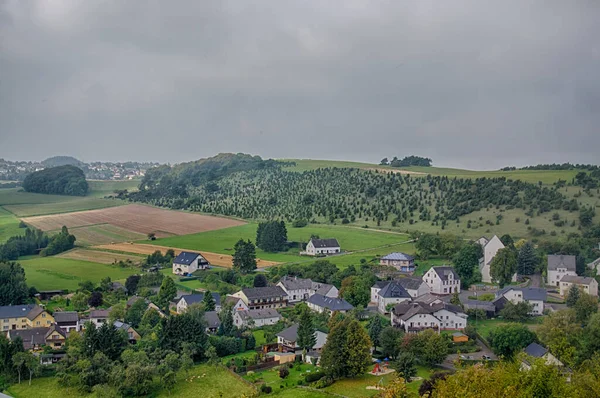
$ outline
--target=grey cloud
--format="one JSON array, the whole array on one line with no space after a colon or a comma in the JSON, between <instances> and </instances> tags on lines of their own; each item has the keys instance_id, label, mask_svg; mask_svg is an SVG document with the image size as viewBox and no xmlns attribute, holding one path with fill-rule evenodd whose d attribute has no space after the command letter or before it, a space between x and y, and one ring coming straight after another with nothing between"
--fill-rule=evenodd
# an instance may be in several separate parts
<instances>
[{"instance_id":1,"label":"grey cloud","mask_svg":"<svg viewBox=\"0 0 600 398\"><path fill-rule=\"evenodd\" d=\"M600 91L600 4L594 1L412 1L264 1L260 2L218 1L36 1L0 0L0 157L40 159L55 154L71 154L87 160L126 160L186 161L228 150L255 153L267 157L331 158L376 161L385 156L416 154L431 156L438 165L483 168L543 162L597 162Z\"/></svg>"}]
</instances>

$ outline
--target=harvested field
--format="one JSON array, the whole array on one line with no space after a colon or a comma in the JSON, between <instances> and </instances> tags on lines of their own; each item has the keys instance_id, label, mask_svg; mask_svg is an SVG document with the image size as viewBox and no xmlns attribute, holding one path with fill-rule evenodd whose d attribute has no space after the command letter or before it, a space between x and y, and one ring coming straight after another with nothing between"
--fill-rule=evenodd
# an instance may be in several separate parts
<instances>
[{"instance_id":1,"label":"harvested field","mask_svg":"<svg viewBox=\"0 0 600 398\"><path fill-rule=\"evenodd\" d=\"M151 254L158 249L164 253L169 249L174 249L176 256L182 251L199 252L196 251L171 247L146 244L128 243L119 243L115 244L112 244L96 246L94 248L98 249L147 255ZM199 251L212 265L230 268L232 267L232 256L230 255L214 253L211 252ZM257 266L260 268L264 268L280 264L277 262L257 259Z\"/></svg>"},{"instance_id":2,"label":"harvested field","mask_svg":"<svg viewBox=\"0 0 600 398\"><path fill-rule=\"evenodd\" d=\"M114 262L130 260L137 263L143 260L142 256L131 254L123 254L84 249L75 249L55 256L58 258L63 258L76 260L80 260L110 265L114 263Z\"/></svg>"},{"instance_id":3,"label":"harvested field","mask_svg":"<svg viewBox=\"0 0 600 398\"><path fill-rule=\"evenodd\" d=\"M143 234L154 232L157 237L165 237L173 235L182 235L231 227L245 224L244 222L225 218L161 209L143 205L131 204L112 208L46 216L30 217L23 219L27 223L46 231L59 229L64 225L70 228L102 224L109 224Z\"/></svg>"},{"instance_id":4,"label":"harvested field","mask_svg":"<svg viewBox=\"0 0 600 398\"><path fill-rule=\"evenodd\" d=\"M79 199L55 203L27 204L5 205L4 207L18 217L23 217L38 216L82 211L100 209L124 205L126 202L119 200L104 199L87 197L77 198Z\"/></svg>"},{"instance_id":5,"label":"harvested field","mask_svg":"<svg viewBox=\"0 0 600 398\"><path fill-rule=\"evenodd\" d=\"M86 246L103 244L107 244L115 242L122 242L146 239L146 235L125 229L109 224L99 224L101 225L96 225L72 228L68 231L76 236L76 244L80 246L82 245Z\"/></svg>"}]
</instances>

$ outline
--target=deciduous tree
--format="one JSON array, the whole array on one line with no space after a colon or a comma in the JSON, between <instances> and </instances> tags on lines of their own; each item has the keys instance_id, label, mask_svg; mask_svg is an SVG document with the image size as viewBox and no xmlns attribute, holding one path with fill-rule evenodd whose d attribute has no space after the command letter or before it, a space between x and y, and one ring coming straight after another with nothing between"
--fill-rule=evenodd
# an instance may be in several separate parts
<instances>
[{"instance_id":1,"label":"deciduous tree","mask_svg":"<svg viewBox=\"0 0 600 398\"><path fill-rule=\"evenodd\" d=\"M499 284L501 288L510 283L517 270L517 256L514 250L510 248L505 248L499 250L493 259L490 265L490 273L493 280Z\"/></svg>"},{"instance_id":2,"label":"deciduous tree","mask_svg":"<svg viewBox=\"0 0 600 398\"><path fill-rule=\"evenodd\" d=\"M254 244L250 240L246 241L241 239L235 244L234 248L233 263L233 268L243 273L251 272L255 270L257 265L256 260L256 253Z\"/></svg>"},{"instance_id":3,"label":"deciduous tree","mask_svg":"<svg viewBox=\"0 0 600 398\"><path fill-rule=\"evenodd\" d=\"M535 334L525 326L520 324L508 324L489 333L488 340L494 352L499 355L509 358L536 340Z\"/></svg>"}]
</instances>

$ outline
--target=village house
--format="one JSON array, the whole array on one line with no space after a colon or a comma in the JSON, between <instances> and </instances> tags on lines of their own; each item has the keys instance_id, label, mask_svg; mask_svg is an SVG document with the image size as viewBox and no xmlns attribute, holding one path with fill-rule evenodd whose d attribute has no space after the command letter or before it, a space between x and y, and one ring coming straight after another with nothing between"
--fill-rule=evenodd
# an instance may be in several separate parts
<instances>
[{"instance_id":1,"label":"village house","mask_svg":"<svg viewBox=\"0 0 600 398\"><path fill-rule=\"evenodd\" d=\"M288 302L288 296L282 288L278 286L271 286L267 287L245 288L232 295L235 297L241 298L248 307L249 310L268 308L282 308L287 306Z\"/></svg>"},{"instance_id":2,"label":"village house","mask_svg":"<svg viewBox=\"0 0 600 398\"><path fill-rule=\"evenodd\" d=\"M206 330L207 332L212 333L216 333L218 330L221 324L221 322L217 312L215 311L208 311L204 313L204 319L207 325Z\"/></svg>"},{"instance_id":3,"label":"village house","mask_svg":"<svg viewBox=\"0 0 600 398\"><path fill-rule=\"evenodd\" d=\"M115 320L113 324L117 330L121 330L125 332L126 333L128 338L128 342L131 344L136 344L141 338L140 334L130 325L121 321Z\"/></svg>"},{"instance_id":4,"label":"village house","mask_svg":"<svg viewBox=\"0 0 600 398\"><path fill-rule=\"evenodd\" d=\"M288 296L288 301L291 303L295 303L306 300L314 294L321 294L328 297L338 297L338 289L332 285L322 283L314 282L310 279L297 278L297 277L284 276L276 285L282 288Z\"/></svg>"},{"instance_id":5,"label":"village house","mask_svg":"<svg viewBox=\"0 0 600 398\"><path fill-rule=\"evenodd\" d=\"M354 307L349 303L345 300L341 298L334 298L325 296L318 294L314 294L307 300L307 304L310 309L317 312L321 313L325 311L332 313L336 311L341 313L345 313L352 310Z\"/></svg>"},{"instance_id":6,"label":"village house","mask_svg":"<svg viewBox=\"0 0 600 398\"><path fill-rule=\"evenodd\" d=\"M277 335L278 350L281 352L290 352L298 354L301 352L301 348L297 345L298 333L299 324L294 324L288 328L281 331ZM316 342L314 346L308 351L312 351L321 352L327 340L327 334L318 330L315 333Z\"/></svg>"},{"instance_id":7,"label":"village house","mask_svg":"<svg viewBox=\"0 0 600 398\"><path fill-rule=\"evenodd\" d=\"M308 243L306 247L305 254L312 256L326 255L331 254L335 254L340 253L341 249L340 245L336 239L320 239L312 238Z\"/></svg>"},{"instance_id":8,"label":"village house","mask_svg":"<svg viewBox=\"0 0 600 398\"><path fill-rule=\"evenodd\" d=\"M57 311L58 312L54 312L53 316L56 323L61 329L68 333L75 331L80 331L81 327L80 328L79 316L78 312L74 311L65 311L61 312Z\"/></svg>"},{"instance_id":9,"label":"village house","mask_svg":"<svg viewBox=\"0 0 600 398\"><path fill-rule=\"evenodd\" d=\"M379 263L385 266L391 266L397 269L398 271L406 273L411 273L415 271L416 266L413 257L407 254L399 252L394 252L382 257L381 256Z\"/></svg>"},{"instance_id":10,"label":"village house","mask_svg":"<svg viewBox=\"0 0 600 398\"><path fill-rule=\"evenodd\" d=\"M564 297L568 294L570 288L574 285L581 289L584 292L594 297L598 297L598 284L595 278L589 277L574 276L570 275L564 275L560 281L560 295Z\"/></svg>"},{"instance_id":11,"label":"village house","mask_svg":"<svg viewBox=\"0 0 600 398\"><path fill-rule=\"evenodd\" d=\"M382 288L378 288L378 283L371 287L371 291L376 290L375 297L376 301L373 302L377 305L378 310L381 314L385 314L389 313L388 306L411 300L411 296L398 281L388 281L384 284L380 284Z\"/></svg>"},{"instance_id":12,"label":"village house","mask_svg":"<svg viewBox=\"0 0 600 398\"><path fill-rule=\"evenodd\" d=\"M426 329L433 329L439 333L442 330L463 330L467 324L467 316L461 308L455 305L444 303L427 304L419 302L405 302L397 305L392 309L391 316L391 322L392 326L402 328L407 333L416 333Z\"/></svg>"},{"instance_id":13,"label":"village house","mask_svg":"<svg viewBox=\"0 0 600 398\"><path fill-rule=\"evenodd\" d=\"M97 328L102 326L103 324L108 322L110 311L108 310L91 310L89 316L88 321L95 325Z\"/></svg>"},{"instance_id":14,"label":"village house","mask_svg":"<svg viewBox=\"0 0 600 398\"><path fill-rule=\"evenodd\" d=\"M226 305L231 305L232 309L232 311L248 311L249 309L245 302L239 297L235 297L230 295L227 295L225 301Z\"/></svg>"},{"instance_id":15,"label":"village house","mask_svg":"<svg viewBox=\"0 0 600 398\"><path fill-rule=\"evenodd\" d=\"M177 275L185 275L190 274L198 270L206 269L210 267L209 263L201 254L192 252L182 251L173 261L173 273Z\"/></svg>"},{"instance_id":16,"label":"village house","mask_svg":"<svg viewBox=\"0 0 600 398\"><path fill-rule=\"evenodd\" d=\"M201 304L205 297L205 293L199 293L195 294L183 295L177 303L176 308L177 313L180 314L184 313L188 307L194 304ZM215 309L218 313L221 309L220 295L217 293L211 293L212 297L215 302Z\"/></svg>"},{"instance_id":17,"label":"village house","mask_svg":"<svg viewBox=\"0 0 600 398\"><path fill-rule=\"evenodd\" d=\"M506 302L510 302L516 304L524 301L531 305L532 307L531 315L542 315L544 310L544 304L547 299L547 290L542 288L518 287L508 286L494 293L496 298L492 301L496 308L496 313L503 309Z\"/></svg>"},{"instance_id":18,"label":"village house","mask_svg":"<svg viewBox=\"0 0 600 398\"><path fill-rule=\"evenodd\" d=\"M547 284L554 286L560 286L560 282L562 278L566 275L577 276L576 269L576 256L572 255L548 255L547 264Z\"/></svg>"},{"instance_id":19,"label":"village house","mask_svg":"<svg viewBox=\"0 0 600 398\"><path fill-rule=\"evenodd\" d=\"M5 336L9 339L14 341L19 336L22 340L24 349L27 350L36 351L41 350L43 346L48 346L54 350L63 348L67 335L67 333L55 324L54 324L49 327L38 327L27 329L16 329L7 331Z\"/></svg>"},{"instance_id":20,"label":"village house","mask_svg":"<svg viewBox=\"0 0 600 398\"><path fill-rule=\"evenodd\" d=\"M496 255L498 251L505 248L505 246L495 234L489 241L486 237L482 237L477 241L482 247L483 253L483 257L479 261L479 269L481 273L482 277L482 282L487 283L492 283L492 279L490 271L490 266L492 261ZM516 272L513 276L512 280L514 283L517 279L517 275Z\"/></svg>"},{"instance_id":21,"label":"village house","mask_svg":"<svg viewBox=\"0 0 600 398\"><path fill-rule=\"evenodd\" d=\"M234 314L234 324L239 328L243 327L254 328L270 325L272 325L278 322L282 319L281 315L274 309L265 308L267 309L240 311L236 311Z\"/></svg>"},{"instance_id":22,"label":"village house","mask_svg":"<svg viewBox=\"0 0 600 398\"><path fill-rule=\"evenodd\" d=\"M400 284L410 295L410 296L414 298L422 296L431 292L429 285L425 283L422 277L408 277L404 278L400 278L395 281Z\"/></svg>"},{"instance_id":23,"label":"village house","mask_svg":"<svg viewBox=\"0 0 600 398\"><path fill-rule=\"evenodd\" d=\"M0 322L3 331L32 328L49 327L54 323L54 318L41 307L33 304L28 304L26 305L0 306Z\"/></svg>"},{"instance_id":24,"label":"village house","mask_svg":"<svg viewBox=\"0 0 600 398\"><path fill-rule=\"evenodd\" d=\"M436 267L431 267L423 277L423 279L430 289L431 293L441 295L460 293L460 279L452 267L448 266L438 266Z\"/></svg>"},{"instance_id":25,"label":"village house","mask_svg":"<svg viewBox=\"0 0 600 398\"><path fill-rule=\"evenodd\" d=\"M530 357L535 358L540 358L544 359L546 364L560 367L564 364L548 351L548 349L534 342L533 342L524 349L524 353ZM521 362L521 370L531 370L531 362L527 359L523 359Z\"/></svg>"}]
</instances>

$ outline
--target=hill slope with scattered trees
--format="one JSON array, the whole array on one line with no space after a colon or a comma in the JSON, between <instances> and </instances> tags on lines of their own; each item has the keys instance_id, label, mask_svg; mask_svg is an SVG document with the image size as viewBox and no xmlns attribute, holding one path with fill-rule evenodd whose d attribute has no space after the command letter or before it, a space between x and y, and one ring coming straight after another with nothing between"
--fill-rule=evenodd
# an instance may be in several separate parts
<instances>
[{"instance_id":1,"label":"hill slope with scattered trees","mask_svg":"<svg viewBox=\"0 0 600 398\"><path fill-rule=\"evenodd\" d=\"M30 174L23 180L23 187L25 191L38 193L77 196L85 196L89 188L83 171L77 167L70 165L65 165L45 169Z\"/></svg>"}]
</instances>

